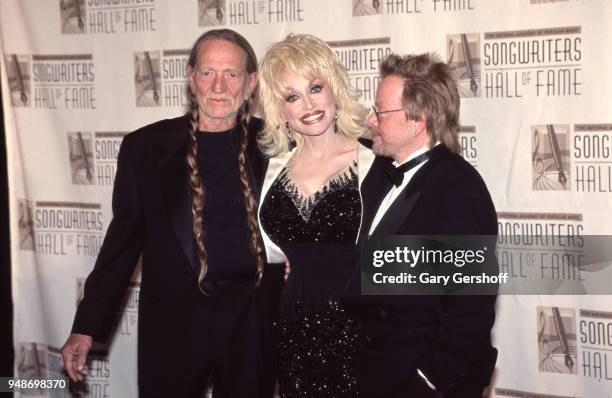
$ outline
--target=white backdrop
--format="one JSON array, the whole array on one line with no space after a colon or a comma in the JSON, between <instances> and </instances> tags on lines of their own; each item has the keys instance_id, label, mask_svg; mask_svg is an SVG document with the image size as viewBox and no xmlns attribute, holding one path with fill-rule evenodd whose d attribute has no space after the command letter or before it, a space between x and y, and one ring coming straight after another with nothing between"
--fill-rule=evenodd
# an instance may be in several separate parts
<instances>
[{"instance_id":1,"label":"white backdrop","mask_svg":"<svg viewBox=\"0 0 612 398\"><path fill-rule=\"evenodd\" d=\"M111 216L110 200L119 143L126 133L151 122L183 114L186 52L201 33L215 25L236 29L249 40L260 57L268 45L292 32L315 34L330 42L348 69L354 85L363 91L362 103L371 105L375 91L378 61L388 52L413 53L436 51L454 67L462 89L462 153L484 176L498 210L501 234L508 237L550 235L573 238L610 233L612 217L612 103L608 97L612 84L612 59L608 38L612 33L612 2L602 0L73 0L1 0L0 5L0 61L9 165L16 376L58 375L62 370L58 350L68 335L84 279L90 271ZM494 334L499 355L491 397L609 397L612 391L612 303L608 296L533 296L501 296ZM135 397L136 333L139 284L134 280L108 356L101 350L93 363L86 397ZM579 278L612 284L611 278L587 270L577 277L551 256L532 261L513 256L502 248L501 266L515 279L547 281L559 284Z\"/></svg>"}]
</instances>

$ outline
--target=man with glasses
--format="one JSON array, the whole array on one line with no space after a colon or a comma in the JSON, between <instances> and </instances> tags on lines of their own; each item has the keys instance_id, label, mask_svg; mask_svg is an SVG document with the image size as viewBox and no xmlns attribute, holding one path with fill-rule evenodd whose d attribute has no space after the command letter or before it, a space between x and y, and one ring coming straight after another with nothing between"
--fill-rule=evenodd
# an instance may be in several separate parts
<instances>
[{"instance_id":1,"label":"man with glasses","mask_svg":"<svg viewBox=\"0 0 612 398\"><path fill-rule=\"evenodd\" d=\"M448 66L432 54L401 56L391 54L381 64L381 81L378 87L375 104L367 122L372 130L373 151L378 155L361 187L364 205L361 233L371 235L497 235L497 221L495 209L488 191L478 172L459 155L461 149L458 139L460 101L457 86ZM360 270L357 266L347 288L345 303L350 312L358 316L362 326L358 344L358 371L361 395L367 397L416 397L473 398L480 397L492 374L497 354L491 344L490 333L495 317L494 310L495 296L390 296L365 296L360 294Z\"/></svg>"}]
</instances>

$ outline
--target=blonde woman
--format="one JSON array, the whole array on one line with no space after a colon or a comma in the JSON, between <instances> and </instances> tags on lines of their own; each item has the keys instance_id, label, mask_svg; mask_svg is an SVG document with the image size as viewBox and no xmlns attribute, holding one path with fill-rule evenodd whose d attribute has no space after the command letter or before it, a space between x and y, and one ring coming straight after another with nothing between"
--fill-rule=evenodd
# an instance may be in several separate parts
<instances>
[{"instance_id":1,"label":"blonde woman","mask_svg":"<svg viewBox=\"0 0 612 398\"><path fill-rule=\"evenodd\" d=\"M267 123L259 142L262 150L271 157L263 185L259 217L268 260L276 262L285 257L290 261L291 269L282 295L279 318L276 324L277 360L281 396L354 397L357 381L353 365L357 325L347 317L339 299L354 264L353 255L354 245L359 232L362 209L359 191L359 186L375 156L356 139L364 133L366 112L357 102L358 96L349 84L347 72L327 44L320 39L309 35L289 35L286 39L273 45L264 56L260 70L260 102Z\"/></svg>"}]
</instances>

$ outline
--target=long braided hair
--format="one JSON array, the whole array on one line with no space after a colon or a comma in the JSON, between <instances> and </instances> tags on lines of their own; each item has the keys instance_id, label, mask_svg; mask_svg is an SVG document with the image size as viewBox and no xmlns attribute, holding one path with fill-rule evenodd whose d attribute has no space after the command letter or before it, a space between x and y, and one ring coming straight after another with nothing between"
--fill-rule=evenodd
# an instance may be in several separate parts
<instances>
[{"instance_id":1,"label":"long braided hair","mask_svg":"<svg viewBox=\"0 0 612 398\"><path fill-rule=\"evenodd\" d=\"M189 89L190 107L188 116L189 120L189 146L186 157L190 174L189 179L192 196L193 233L196 244L196 251L200 266L198 278L198 284L201 291L201 284L207 272L207 255L205 247L205 231L203 227L203 216L206 199L206 194L197 160L197 132L199 128L199 115L197 98L193 92ZM247 215L247 221L251 235L249 243L250 249L256 259L257 273L257 284L262 279L264 265L263 252L263 243L257 220L257 204L248 174L246 150L248 142L248 126L251 115L248 101L244 101L237 114L237 121L240 137L238 155L239 174ZM257 60L253 49L243 36L236 32L228 29L209 30L200 36L192 47L188 61L188 66L194 74L196 70L199 50L204 43L211 40L224 40L236 45L244 51L246 58L246 66L248 75L257 72Z\"/></svg>"}]
</instances>

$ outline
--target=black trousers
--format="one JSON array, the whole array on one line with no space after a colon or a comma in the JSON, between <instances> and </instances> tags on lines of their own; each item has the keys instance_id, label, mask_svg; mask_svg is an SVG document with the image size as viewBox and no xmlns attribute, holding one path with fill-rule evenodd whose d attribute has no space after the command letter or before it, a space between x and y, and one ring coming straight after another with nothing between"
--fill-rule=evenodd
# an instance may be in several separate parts
<instances>
[{"instance_id":1,"label":"black trousers","mask_svg":"<svg viewBox=\"0 0 612 398\"><path fill-rule=\"evenodd\" d=\"M183 325L175 325L175 327L187 329L174 334L173 341L163 342L169 345L160 349L159 363L157 367L149 363L144 366L139 362L139 396L143 398L170 397L201 398L211 375L213 382L213 398L256 397L261 396L266 355L263 351L261 318L258 313L257 291L251 282L245 286L224 287L208 296L201 294L193 298L198 301L190 320ZM140 360L151 357L151 355L140 355ZM173 356L173 346L177 349Z\"/></svg>"},{"instance_id":2,"label":"black trousers","mask_svg":"<svg viewBox=\"0 0 612 398\"><path fill-rule=\"evenodd\" d=\"M430 388L422 377L418 374L416 364L416 355L420 351L419 347L425 344L421 336L415 335L413 345L397 344L385 344L389 342L380 342L362 333L358 338L357 347L357 366L360 396L367 398L443 398L442 394Z\"/></svg>"}]
</instances>

